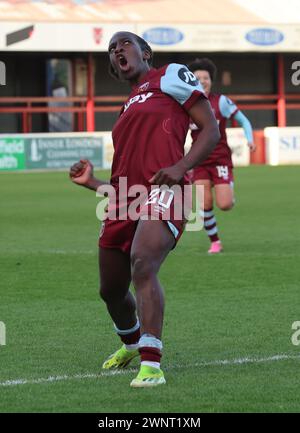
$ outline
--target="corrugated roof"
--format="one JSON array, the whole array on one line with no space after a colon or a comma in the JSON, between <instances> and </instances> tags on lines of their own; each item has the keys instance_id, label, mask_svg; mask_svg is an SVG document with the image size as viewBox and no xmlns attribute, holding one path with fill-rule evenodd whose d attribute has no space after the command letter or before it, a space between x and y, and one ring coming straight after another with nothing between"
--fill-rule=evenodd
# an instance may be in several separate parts
<instances>
[{"instance_id":1,"label":"corrugated roof","mask_svg":"<svg viewBox=\"0 0 300 433\"><path fill-rule=\"evenodd\" d=\"M247 2L243 0L126 0L50 0L46 1L34 0L0 0L0 21L31 21L40 22L44 21L53 22L104 22L108 23L121 22L135 23L142 22L152 22L170 24L179 23L234 24L260 24L269 21L269 15L264 12L266 7L275 19L274 5L277 1L261 0ZM288 15L294 19L299 13L299 8L296 4L300 0L285 0L284 7L281 0L281 10L277 12L278 19L282 14L282 10L287 10L290 4L296 10Z\"/></svg>"},{"instance_id":2,"label":"corrugated roof","mask_svg":"<svg viewBox=\"0 0 300 433\"><path fill-rule=\"evenodd\" d=\"M112 34L120 30L132 31L142 36L159 51L221 51L300 52L300 0L236 0L59 0L50 0L46 1L34 0L0 0L0 51L106 51L109 40Z\"/></svg>"}]
</instances>

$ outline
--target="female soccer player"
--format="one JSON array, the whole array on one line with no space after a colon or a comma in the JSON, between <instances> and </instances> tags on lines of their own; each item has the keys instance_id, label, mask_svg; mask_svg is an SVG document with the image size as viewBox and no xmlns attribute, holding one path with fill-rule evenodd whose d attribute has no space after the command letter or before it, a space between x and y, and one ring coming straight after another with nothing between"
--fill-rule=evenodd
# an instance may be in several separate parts
<instances>
[{"instance_id":1,"label":"female soccer player","mask_svg":"<svg viewBox=\"0 0 300 433\"><path fill-rule=\"evenodd\" d=\"M152 185L184 185L187 171L207 158L220 137L217 124L209 103L194 75L184 65L170 64L159 69L152 68L152 50L145 40L132 33L126 32L117 32L111 39L109 45L110 72L116 79L129 81L131 88L131 92L112 131L114 150L111 178L110 182L117 194L121 192L119 181L125 177L128 189L135 185L143 185L150 194ZM155 189L141 207L146 210L154 204L155 219L140 218L137 222L129 217L125 219L107 217L100 233L99 245L100 295L105 302L109 313L114 323L115 329L124 344L120 349L109 357L103 364L104 369L124 368L140 352L141 360L140 372L130 385L134 387L145 387L159 385L165 383L164 373L160 368L160 360L162 353L162 344L161 339L164 308L164 294L157 275L161 265L181 235L184 225L184 218L164 220L160 217L165 209L160 200L165 193ZM81 161L70 168L70 176L73 182L96 191L104 183L94 177L92 164L88 161ZM184 157L184 145L189 126L189 118L192 118L201 131L190 152ZM115 208L124 208L121 202L124 197L118 196ZM136 300L129 290L131 280L136 292ZM133 198L126 197L129 203Z\"/></svg>"},{"instance_id":2,"label":"female soccer player","mask_svg":"<svg viewBox=\"0 0 300 433\"><path fill-rule=\"evenodd\" d=\"M218 208L224 211L230 210L234 204L233 179L233 167L230 149L227 142L226 131L226 120L233 117L243 129L251 151L255 151L255 145L253 142L252 127L248 119L229 98L221 94L211 93L211 88L216 75L217 70L215 64L210 60L206 58L196 60L188 66L198 79L202 85L214 112L219 125L221 137L216 147L206 160L193 169L193 183L204 186L204 208L203 212L204 226L211 243L208 253L213 254L220 253L223 248L218 235L217 225L213 209L213 195L212 191L214 187L216 204ZM200 131L199 126L191 123L192 145L197 142Z\"/></svg>"}]
</instances>

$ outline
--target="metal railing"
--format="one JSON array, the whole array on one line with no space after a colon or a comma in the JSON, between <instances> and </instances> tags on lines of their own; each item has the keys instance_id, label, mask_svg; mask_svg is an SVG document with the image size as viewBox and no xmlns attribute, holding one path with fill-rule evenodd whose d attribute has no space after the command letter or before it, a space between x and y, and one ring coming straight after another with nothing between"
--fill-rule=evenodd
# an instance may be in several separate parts
<instances>
[{"instance_id":1,"label":"metal railing","mask_svg":"<svg viewBox=\"0 0 300 433\"><path fill-rule=\"evenodd\" d=\"M22 133L32 132L32 114L67 112L77 116L76 127L77 132L86 130L92 132L95 128L95 113L102 112L108 113L119 112L123 103L128 98L123 95L116 96L96 96L92 98L84 97L66 97L62 98L52 97L0 97L0 114L22 114ZM273 110L277 112L278 126L285 126L285 120L286 110L300 110L300 94L286 94L283 96L276 94L246 94L240 95L232 94L228 96L243 110Z\"/></svg>"}]
</instances>

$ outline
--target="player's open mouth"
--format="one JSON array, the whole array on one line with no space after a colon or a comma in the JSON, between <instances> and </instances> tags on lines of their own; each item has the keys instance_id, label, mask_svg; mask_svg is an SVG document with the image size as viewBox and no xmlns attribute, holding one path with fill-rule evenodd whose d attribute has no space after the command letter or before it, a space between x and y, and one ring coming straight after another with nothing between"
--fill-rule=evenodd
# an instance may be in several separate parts
<instances>
[{"instance_id":1,"label":"player's open mouth","mask_svg":"<svg viewBox=\"0 0 300 433\"><path fill-rule=\"evenodd\" d=\"M126 58L122 55L118 56L118 63L120 70L124 72L128 71L130 67L128 63Z\"/></svg>"}]
</instances>

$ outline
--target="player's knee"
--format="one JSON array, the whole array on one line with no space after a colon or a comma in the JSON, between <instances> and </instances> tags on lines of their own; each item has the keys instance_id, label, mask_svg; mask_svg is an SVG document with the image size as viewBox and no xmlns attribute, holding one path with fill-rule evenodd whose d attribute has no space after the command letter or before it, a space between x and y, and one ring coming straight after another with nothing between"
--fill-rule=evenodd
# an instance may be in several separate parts
<instances>
[{"instance_id":1,"label":"player's knee","mask_svg":"<svg viewBox=\"0 0 300 433\"><path fill-rule=\"evenodd\" d=\"M232 209L234 205L234 201L225 201L227 202L223 202L217 203L218 208L223 211L228 211Z\"/></svg>"},{"instance_id":2,"label":"player's knee","mask_svg":"<svg viewBox=\"0 0 300 433\"><path fill-rule=\"evenodd\" d=\"M105 286L101 285L99 291L100 298L106 303L109 303L111 300L111 291L108 290Z\"/></svg>"},{"instance_id":3,"label":"player's knee","mask_svg":"<svg viewBox=\"0 0 300 433\"><path fill-rule=\"evenodd\" d=\"M150 278L155 272L155 267L151 260L145 255L141 254L133 254L131 258L132 279L134 284L138 284L140 282Z\"/></svg>"}]
</instances>

